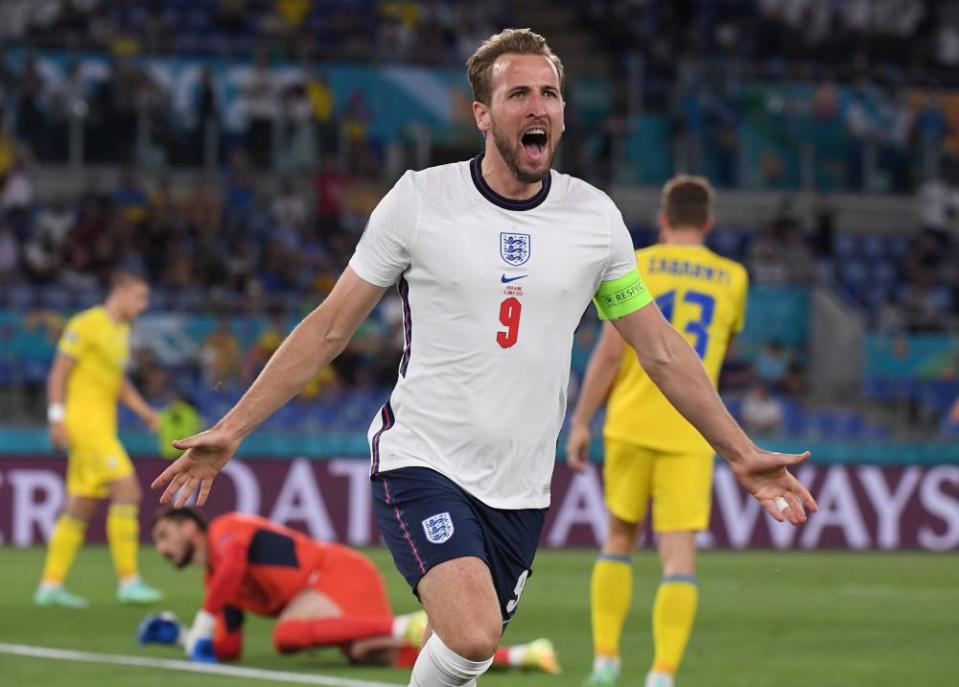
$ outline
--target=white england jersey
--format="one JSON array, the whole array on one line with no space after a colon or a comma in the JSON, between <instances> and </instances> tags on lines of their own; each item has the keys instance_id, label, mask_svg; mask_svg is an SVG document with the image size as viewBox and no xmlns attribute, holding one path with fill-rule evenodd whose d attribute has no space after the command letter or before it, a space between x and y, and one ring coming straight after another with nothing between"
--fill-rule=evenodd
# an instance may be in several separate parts
<instances>
[{"instance_id":1,"label":"white england jersey","mask_svg":"<svg viewBox=\"0 0 959 687\"><path fill-rule=\"evenodd\" d=\"M435 469L492 508L547 508L558 437L565 413L574 331L601 283L622 277L636 267L634 248L619 211L605 193L576 178L553 171L537 195L522 202L497 195L481 177L481 158L405 174L375 208L350 264L361 279L378 286L397 285L404 304L405 342L396 389L369 428L373 474L411 465Z\"/></svg>"}]
</instances>

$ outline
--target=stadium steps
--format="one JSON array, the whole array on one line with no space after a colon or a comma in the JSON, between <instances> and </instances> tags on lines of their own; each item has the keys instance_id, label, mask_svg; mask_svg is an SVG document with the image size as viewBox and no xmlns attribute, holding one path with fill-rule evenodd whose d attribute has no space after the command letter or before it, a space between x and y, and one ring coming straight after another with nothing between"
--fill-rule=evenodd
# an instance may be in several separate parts
<instances>
[{"instance_id":1,"label":"stadium steps","mask_svg":"<svg viewBox=\"0 0 959 687\"><path fill-rule=\"evenodd\" d=\"M516 26L528 27L546 37L551 48L560 56L569 74L577 76L593 73L610 73L612 66L608 57L601 51L596 50L592 33L584 26L573 8L557 3L553 0L528 0L511 7Z\"/></svg>"}]
</instances>

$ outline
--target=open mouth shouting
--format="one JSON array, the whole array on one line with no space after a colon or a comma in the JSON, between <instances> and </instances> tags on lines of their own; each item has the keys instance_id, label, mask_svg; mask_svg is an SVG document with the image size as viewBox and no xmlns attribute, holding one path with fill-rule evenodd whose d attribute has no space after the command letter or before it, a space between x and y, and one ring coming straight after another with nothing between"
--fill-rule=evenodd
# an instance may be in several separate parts
<instances>
[{"instance_id":1,"label":"open mouth shouting","mask_svg":"<svg viewBox=\"0 0 959 687\"><path fill-rule=\"evenodd\" d=\"M534 164L537 165L548 158L548 147L549 137L545 128L541 126L534 126L524 131L520 138L521 145L528 160Z\"/></svg>"}]
</instances>

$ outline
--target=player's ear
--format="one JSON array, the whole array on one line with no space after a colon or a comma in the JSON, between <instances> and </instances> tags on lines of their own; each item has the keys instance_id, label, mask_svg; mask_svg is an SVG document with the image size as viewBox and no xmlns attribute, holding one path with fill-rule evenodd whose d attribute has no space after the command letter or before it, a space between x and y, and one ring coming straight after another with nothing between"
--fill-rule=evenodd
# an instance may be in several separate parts
<instances>
[{"instance_id":1,"label":"player's ear","mask_svg":"<svg viewBox=\"0 0 959 687\"><path fill-rule=\"evenodd\" d=\"M481 133L486 134L491 125L490 112L489 107L485 104L479 101L474 101L472 105L473 113L475 122L478 129Z\"/></svg>"},{"instance_id":2,"label":"player's ear","mask_svg":"<svg viewBox=\"0 0 959 687\"><path fill-rule=\"evenodd\" d=\"M660 211L657 215L657 220L659 231L659 241L662 242L664 241L665 235L668 231L670 227L666 216L664 212Z\"/></svg>"}]
</instances>

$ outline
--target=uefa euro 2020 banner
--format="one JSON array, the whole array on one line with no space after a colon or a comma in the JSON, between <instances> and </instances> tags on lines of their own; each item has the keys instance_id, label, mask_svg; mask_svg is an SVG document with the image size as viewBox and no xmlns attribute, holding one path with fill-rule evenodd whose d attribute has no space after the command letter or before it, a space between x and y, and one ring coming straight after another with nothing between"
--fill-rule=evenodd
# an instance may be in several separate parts
<instances>
[{"instance_id":1,"label":"uefa euro 2020 banner","mask_svg":"<svg viewBox=\"0 0 959 687\"><path fill-rule=\"evenodd\" d=\"M820 511L800 528L775 523L742 491L725 465L716 465L711 529L700 536L703 548L851 549L959 551L959 465L884 467L865 465L803 465L796 473L819 501ZM358 545L376 545L380 540L373 521L367 462L358 458L325 460L247 459L231 461L215 483L206 511L211 515L231 510L257 513L306 532L315 538ZM63 458L17 456L0 459L0 545L27 546L43 543L49 536L65 495ZM605 535L606 519L600 473L594 468L578 476L559 464L553 479L552 503L542 540L546 547L597 546ZM142 515L145 525L153 511L158 493L148 491L148 484L168 463L159 459L136 460L137 471L146 491ZM97 519L88 534L93 541L103 540L102 519Z\"/></svg>"}]
</instances>

